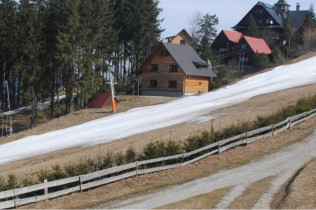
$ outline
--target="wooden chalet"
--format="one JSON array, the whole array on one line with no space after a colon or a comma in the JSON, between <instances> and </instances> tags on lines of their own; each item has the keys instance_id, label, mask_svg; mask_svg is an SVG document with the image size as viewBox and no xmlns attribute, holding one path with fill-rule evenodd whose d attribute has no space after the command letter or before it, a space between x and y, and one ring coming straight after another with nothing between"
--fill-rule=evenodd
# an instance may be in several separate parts
<instances>
[{"instance_id":1,"label":"wooden chalet","mask_svg":"<svg viewBox=\"0 0 316 210\"><path fill-rule=\"evenodd\" d=\"M191 36L189 34L184 28L182 31L180 31L177 35L169 37L166 38L168 42L169 43L173 44L182 45L191 46L193 42L193 40Z\"/></svg>"},{"instance_id":2,"label":"wooden chalet","mask_svg":"<svg viewBox=\"0 0 316 210\"><path fill-rule=\"evenodd\" d=\"M212 44L212 48L218 52L221 53L229 55L230 53L243 36L242 33L234 31L222 30L216 38Z\"/></svg>"},{"instance_id":3,"label":"wooden chalet","mask_svg":"<svg viewBox=\"0 0 316 210\"><path fill-rule=\"evenodd\" d=\"M250 15L252 15L256 22L258 27L261 32L263 38L268 42L272 41L279 40L279 35L281 30L284 26L285 19L289 18L292 25L294 33L295 32L302 27L306 17L309 11L307 10L300 10L300 6L298 3L295 11L290 11L290 5L284 0L279 0L275 5L271 5L260 1L247 13L237 25L232 28L239 32L244 33L248 25Z\"/></svg>"},{"instance_id":4,"label":"wooden chalet","mask_svg":"<svg viewBox=\"0 0 316 210\"><path fill-rule=\"evenodd\" d=\"M251 59L254 54L264 54L268 55L272 53L271 49L270 48L264 39L256 38L247 36L243 36L239 42L235 47L233 53L239 58L239 62L240 66L247 67L251 67Z\"/></svg>"},{"instance_id":5,"label":"wooden chalet","mask_svg":"<svg viewBox=\"0 0 316 210\"><path fill-rule=\"evenodd\" d=\"M210 89L210 80L216 76L211 67L207 62L202 60L193 48L189 46L181 44L161 43L156 49L148 60L141 66L142 78L142 95L167 96L176 96L176 97L204 92L208 92Z\"/></svg>"}]
</instances>

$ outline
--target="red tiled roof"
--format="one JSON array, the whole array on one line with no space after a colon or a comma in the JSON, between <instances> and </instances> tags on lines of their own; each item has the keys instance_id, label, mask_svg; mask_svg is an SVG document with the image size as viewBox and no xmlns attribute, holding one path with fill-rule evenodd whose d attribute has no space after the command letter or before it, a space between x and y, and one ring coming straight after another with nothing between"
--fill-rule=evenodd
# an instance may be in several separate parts
<instances>
[{"instance_id":1,"label":"red tiled roof","mask_svg":"<svg viewBox=\"0 0 316 210\"><path fill-rule=\"evenodd\" d=\"M243 36L242 33L234 31L223 30L223 31L229 40L235 43L238 43Z\"/></svg>"},{"instance_id":2,"label":"red tiled roof","mask_svg":"<svg viewBox=\"0 0 316 210\"><path fill-rule=\"evenodd\" d=\"M272 52L268 45L267 44L264 39L257 38L246 36L244 36L245 39L251 48L252 48L253 52L258 53L271 54Z\"/></svg>"}]
</instances>

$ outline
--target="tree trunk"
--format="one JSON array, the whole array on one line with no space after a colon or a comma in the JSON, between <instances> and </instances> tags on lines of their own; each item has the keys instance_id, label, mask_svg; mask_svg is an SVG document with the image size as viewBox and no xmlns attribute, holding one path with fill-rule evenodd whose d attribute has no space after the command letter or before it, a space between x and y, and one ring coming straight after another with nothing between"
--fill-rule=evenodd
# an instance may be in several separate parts
<instances>
[{"instance_id":1,"label":"tree trunk","mask_svg":"<svg viewBox=\"0 0 316 210\"><path fill-rule=\"evenodd\" d=\"M34 90L34 96L32 104L32 109L31 124L32 128L35 127L36 123L37 114L38 106L38 100L37 95Z\"/></svg>"}]
</instances>

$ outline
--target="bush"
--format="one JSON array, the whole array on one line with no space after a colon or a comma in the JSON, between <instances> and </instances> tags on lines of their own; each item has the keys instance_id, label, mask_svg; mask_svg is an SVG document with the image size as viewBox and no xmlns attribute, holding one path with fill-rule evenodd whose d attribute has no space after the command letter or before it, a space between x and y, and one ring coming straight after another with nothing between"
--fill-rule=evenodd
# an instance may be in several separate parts
<instances>
[{"instance_id":1,"label":"bush","mask_svg":"<svg viewBox=\"0 0 316 210\"><path fill-rule=\"evenodd\" d=\"M117 166L123 165L125 162L125 158L123 153L121 152L119 152L115 154L114 161Z\"/></svg>"},{"instance_id":2,"label":"bush","mask_svg":"<svg viewBox=\"0 0 316 210\"><path fill-rule=\"evenodd\" d=\"M16 176L17 175L11 174L9 174L8 179L7 185L6 189L8 190L18 188L19 184L18 186L18 180Z\"/></svg>"},{"instance_id":3,"label":"bush","mask_svg":"<svg viewBox=\"0 0 316 210\"><path fill-rule=\"evenodd\" d=\"M37 184L37 182L32 179L33 178L27 177L23 179L22 183L23 187L29 186Z\"/></svg>"},{"instance_id":4,"label":"bush","mask_svg":"<svg viewBox=\"0 0 316 210\"><path fill-rule=\"evenodd\" d=\"M6 189L7 184L5 180L1 175L0 177L0 192L3 191L7 190Z\"/></svg>"},{"instance_id":5,"label":"bush","mask_svg":"<svg viewBox=\"0 0 316 210\"><path fill-rule=\"evenodd\" d=\"M102 170L103 169L111 168L113 165L113 154L108 151L106 155L103 160L103 162L101 166Z\"/></svg>"},{"instance_id":6,"label":"bush","mask_svg":"<svg viewBox=\"0 0 316 210\"><path fill-rule=\"evenodd\" d=\"M67 175L64 171L60 165L55 165L53 166L52 167L53 170L50 174L49 172L48 181L50 181L66 178L67 176Z\"/></svg>"},{"instance_id":7,"label":"bush","mask_svg":"<svg viewBox=\"0 0 316 210\"><path fill-rule=\"evenodd\" d=\"M189 152L200 148L210 144L211 142L211 133L205 131L200 135L191 136L185 141L184 146L184 150L187 152Z\"/></svg>"},{"instance_id":8,"label":"bush","mask_svg":"<svg viewBox=\"0 0 316 210\"><path fill-rule=\"evenodd\" d=\"M169 140L166 145L165 150L165 154L166 156L170 156L180 154L182 153L181 146L181 144L175 141L173 141Z\"/></svg>"},{"instance_id":9,"label":"bush","mask_svg":"<svg viewBox=\"0 0 316 210\"><path fill-rule=\"evenodd\" d=\"M130 147L126 152L125 157L125 162L127 163L131 163L135 161L136 161L136 153L134 149L135 148Z\"/></svg>"},{"instance_id":10,"label":"bush","mask_svg":"<svg viewBox=\"0 0 316 210\"><path fill-rule=\"evenodd\" d=\"M253 67L258 70L261 70L268 67L269 65L269 59L267 55L265 54L257 54L259 53L252 55L252 62L251 62Z\"/></svg>"}]
</instances>

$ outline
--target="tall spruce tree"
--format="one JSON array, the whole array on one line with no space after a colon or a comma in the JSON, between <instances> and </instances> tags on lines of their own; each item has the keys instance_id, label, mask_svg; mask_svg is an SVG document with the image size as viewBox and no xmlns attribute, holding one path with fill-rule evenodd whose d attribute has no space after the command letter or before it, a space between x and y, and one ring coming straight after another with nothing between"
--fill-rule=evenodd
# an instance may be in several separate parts
<instances>
[{"instance_id":1,"label":"tall spruce tree","mask_svg":"<svg viewBox=\"0 0 316 210\"><path fill-rule=\"evenodd\" d=\"M58 24L58 33L56 38L58 42L57 47L57 53L56 57L60 63L60 67L64 84L66 91L66 113L72 113L74 109L74 89L76 86L75 82L76 80L76 72L77 68L76 63L78 59L77 54L79 38L79 9L80 0L70 0L64 1L56 0L56 7L58 14L62 18Z\"/></svg>"},{"instance_id":2,"label":"tall spruce tree","mask_svg":"<svg viewBox=\"0 0 316 210\"><path fill-rule=\"evenodd\" d=\"M215 26L217 26L219 22L218 17L215 15L206 14L199 22L199 28L200 28L198 32L200 39L201 40L198 46L198 50L202 59L207 60L209 60L211 57L212 52L211 49L211 45L215 38L217 34L217 30Z\"/></svg>"},{"instance_id":3,"label":"tall spruce tree","mask_svg":"<svg viewBox=\"0 0 316 210\"><path fill-rule=\"evenodd\" d=\"M254 37L259 38L261 37L260 32L260 31L254 18L252 15L250 15L248 20L248 24L245 32L244 35Z\"/></svg>"},{"instance_id":4,"label":"tall spruce tree","mask_svg":"<svg viewBox=\"0 0 316 210\"><path fill-rule=\"evenodd\" d=\"M5 87L5 81L8 81L9 89L15 88L13 79L15 74L14 67L15 60L16 56L16 49L18 48L17 39L16 34L17 36L18 25L17 27L16 21L17 3L13 0L2 0L0 3L0 108L3 110L8 108L7 98L8 98ZM10 102L12 103L14 98L14 93L10 98Z\"/></svg>"},{"instance_id":5,"label":"tall spruce tree","mask_svg":"<svg viewBox=\"0 0 316 210\"><path fill-rule=\"evenodd\" d=\"M24 98L31 103L32 107L31 125L34 126L36 125L37 112L38 108L38 102L45 95L45 91L43 82L45 77L44 67L45 63L43 61L44 52L43 50L44 42L42 34L43 30L43 16L42 16L45 10L44 5L44 1L40 0L35 0L31 1L27 0L21 0L19 8L19 20L21 24L20 32L21 40L23 36L23 41L21 44L21 50L20 54L21 58L22 78L21 81L23 85L22 88L24 94Z\"/></svg>"}]
</instances>

